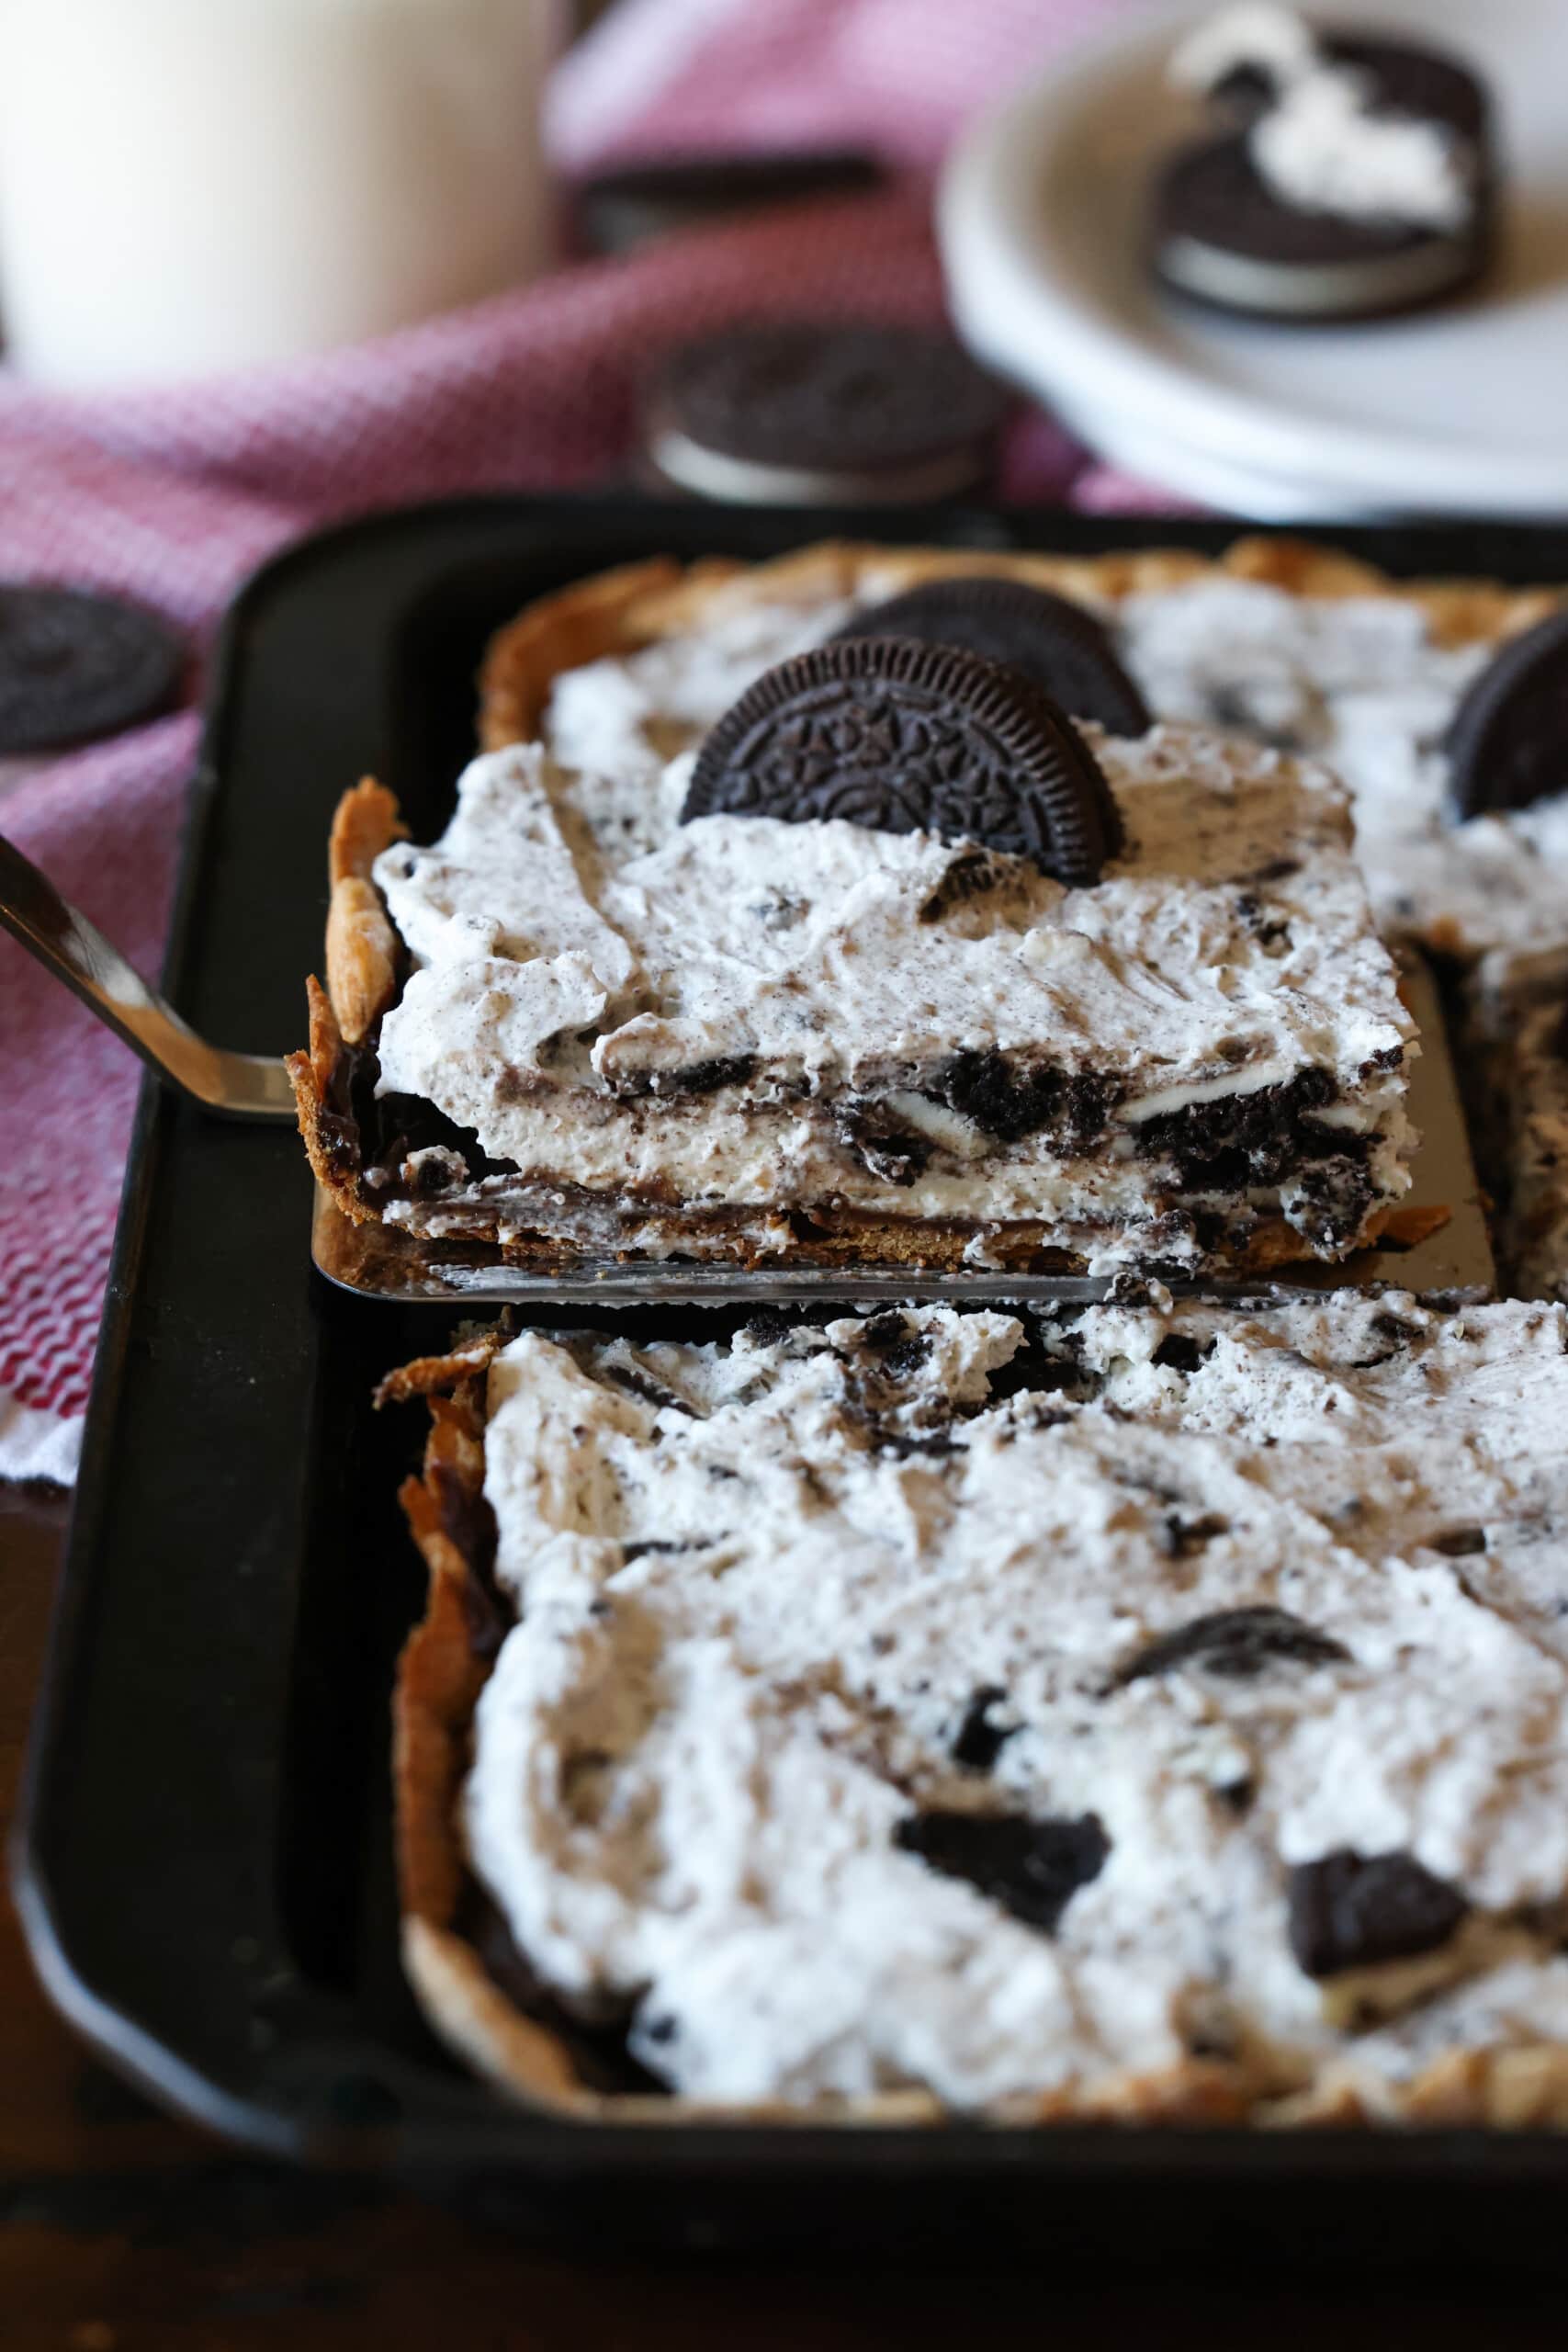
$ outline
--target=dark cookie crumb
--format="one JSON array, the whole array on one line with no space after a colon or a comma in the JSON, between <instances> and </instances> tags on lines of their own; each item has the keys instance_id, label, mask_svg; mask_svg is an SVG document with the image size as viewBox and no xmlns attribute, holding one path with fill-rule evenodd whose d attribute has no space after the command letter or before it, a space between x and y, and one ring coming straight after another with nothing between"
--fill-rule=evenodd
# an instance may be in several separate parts
<instances>
[{"instance_id":1,"label":"dark cookie crumb","mask_svg":"<svg viewBox=\"0 0 1568 2352\"><path fill-rule=\"evenodd\" d=\"M944 1458L967 1451L962 1442L947 1430L936 1430L919 1434L896 1431L883 1435L877 1440L877 1451L895 1459L907 1459L914 1457Z\"/></svg>"},{"instance_id":2,"label":"dark cookie crumb","mask_svg":"<svg viewBox=\"0 0 1568 2352\"><path fill-rule=\"evenodd\" d=\"M694 1418L691 1403L640 1367L601 1358L600 1368L604 1376L624 1390L658 1409L672 1409L689 1418Z\"/></svg>"},{"instance_id":3,"label":"dark cookie crumb","mask_svg":"<svg viewBox=\"0 0 1568 2352\"><path fill-rule=\"evenodd\" d=\"M1024 1069L1010 1064L993 1047L985 1051L964 1050L955 1055L929 1091L930 1097L970 1120L976 1126L1003 1141L1015 1141L1043 1129L1058 1148L1069 1151L1083 1150L1101 1136L1122 1093L1117 1082L1108 1078L1068 1073L1049 1065Z\"/></svg>"},{"instance_id":4,"label":"dark cookie crumb","mask_svg":"<svg viewBox=\"0 0 1568 2352\"><path fill-rule=\"evenodd\" d=\"M1292 1868L1288 1879L1289 1936L1292 1951L1304 1973L1314 1977L1425 1952L1445 1943L1471 1908L1463 1894L1434 1875L1408 1853L1396 1851L1370 1858L1341 1848L1317 1860Z\"/></svg>"},{"instance_id":5,"label":"dark cookie crumb","mask_svg":"<svg viewBox=\"0 0 1568 2352\"><path fill-rule=\"evenodd\" d=\"M1284 1611L1267 1604L1205 1614L1153 1639L1114 1673L1109 1687L1113 1690L1190 1664L1228 1679L1252 1679L1280 1660L1315 1666L1347 1661L1350 1654L1340 1643Z\"/></svg>"},{"instance_id":6,"label":"dark cookie crumb","mask_svg":"<svg viewBox=\"0 0 1568 2352\"><path fill-rule=\"evenodd\" d=\"M992 1719L991 1709L1008 1696L1003 1686L987 1685L976 1691L964 1713L951 1751L954 1761L964 1768L988 1773L993 1768L1004 1744L1016 1733L1017 1725L998 1726Z\"/></svg>"},{"instance_id":7,"label":"dark cookie crumb","mask_svg":"<svg viewBox=\"0 0 1568 2352\"><path fill-rule=\"evenodd\" d=\"M1213 1351L1217 1342L1212 1339L1204 1344L1190 1334L1173 1332L1166 1335L1154 1351L1152 1362L1156 1366L1189 1374L1196 1371Z\"/></svg>"},{"instance_id":8,"label":"dark cookie crumb","mask_svg":"<svg viewBox=\"0 0 1568 2352\"><path fill-rule=\"evenodd\" d=\"M744 1085L755 1072L758 1059L754 1054L745 1053L737 1056L718 1057L671 1070L652 1072L647 1078L647 1091L660 1097L705 1096L728 1087Z\"/></svg>"},{"instance_id":9,"label":"dark cookie crumb","mask_svg":"<svg viewBox=\"0 0 1568 2352\"><path fill-rule=\"evenodd\" d=\"M902 1189L912 1185L929 1164L932 1147L928 1138L901 1126L884 1105L852 1099L837 1107L835 1122L840 1140L858 1158L864 1168L875 1180Z\"/></svg>"},{"instance_id":10,"label":"dark cookie crumb","mask_svg":"<svg viewBox=\"0 0 1568 2352\"><path fill-rule=\"evenodd\" d=\"M1220 1514L1207 1513L1189 1521L1173 1510L1163 1519L1161 1532L1161 1548L1170 1558L1187 1558L1201 1551L1216 1537L1228 1532L1230 1522ZM1225 1671L1223 1667L1212 1670Z\"/></svg>"},{"instance_id":11,"label":"dark cookie crumb","mask_svg":"<svg viewBox=\"0 0 1568 2352\"><path fill-rule=\"evenodd\" d=\"M964 1879L1026 1925L1052 1933L1073 1894L1097 1877L1111 1851L1111 1842L1097 1815L1043 1819L934 1809L908 1816L897 1826L896 1843L942 1873Z\"/></svg>"}]
</instances>

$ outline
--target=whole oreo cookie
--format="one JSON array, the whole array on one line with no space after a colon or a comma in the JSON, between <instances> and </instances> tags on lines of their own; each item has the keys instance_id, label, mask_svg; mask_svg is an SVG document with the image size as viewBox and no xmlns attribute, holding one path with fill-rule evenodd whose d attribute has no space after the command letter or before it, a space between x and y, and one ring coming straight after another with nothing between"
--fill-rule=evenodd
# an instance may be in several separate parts
<instances>
[{"instance_id":1,"label":"whole oreo cookie","mask_svg":"<svg viewBox=\"0 0 1568 2352\"><path fill-rule=\"evenodd\" d=\"M1104 775L1069 719L1029 678L973 653L904 639L863 638L832 641L766 672L718 722L701 748L682 820L719 813L773 817L798 822L842 819L877 831L931 832L948 840L968 839L1026 859L1071 887L1092 884L1122 842L1119 818Z\"/></svg>"},{"instance_id":2,"label":"whole oreo cookie","mask_svg":"<svg viewBox=\"0 0 1568 2352\"><path fill-rule=\"evenodd\" d=\"M117 600L58 588L0 584L0 755L49 752L115 732L163 709L174 693L185 658L179 638L154 616Z\"/></svg>"},{"instance_id":3,"label":"whole oreo cookie","mask_svg":"<svg viewBox=\"0 0 1568 2352\"><path fill-rule=\"evenodd\" d=\"M985 469L992 436L1005 410L1005 394L946 336L913 329L788 322L733 325L671 353L650 388L647 404L648 453L661 476L704 496L807 503L855 499L911 500L947 496L972 484Z\"/></svg>"},{"instance_id":4,"label":"whole oreo cookie","mask_svg":"<svg viewBox=\"0 0 1568 2352\"><path fill-rule=\"evenodd\" d=\"M1471 685L1453 717L1446 741L1450 761L1448 808L1450 820L1458 824L1483 813L1517 810L1568 789L1568 612L1562 610L1507 642Z\"/></svg>"},{"instance_id":5,"label":"whole oreo cookie","mask_svg":"<svg viewBox=\"0 0 1568 2352\"><path fill-rule=\"evenodd\" d=\"M1068 598L1007 578L968 575L929 582L860 614L837 633L837 642L870 636L900 638L958 648L1016 669L1043 689L1073 718L1095 720L1116 737L1140 737L1151 724L1150 714L1098 617Z\"/></svg>"},{"instance_id":6,"label":"whole oreo cookie","mask_svg":"<svg viewBox=\"0 0 1568 2352\"><path fill-rule=\"evenodd\" d=\"M658 237L775 206L819 198L871 193L885 184L885 171L874 154L860 149L801 149L731 154L696 153L630 163L584 179L576 189L577 217L586 241L600 254L620 254Z\"/></svg>"}]
</instances>

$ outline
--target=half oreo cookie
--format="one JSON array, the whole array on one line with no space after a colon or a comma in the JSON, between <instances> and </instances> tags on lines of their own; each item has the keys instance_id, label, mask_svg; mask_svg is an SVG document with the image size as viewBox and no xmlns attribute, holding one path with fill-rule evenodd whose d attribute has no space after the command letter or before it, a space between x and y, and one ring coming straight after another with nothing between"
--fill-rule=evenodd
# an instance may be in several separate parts
<instances>
[{"instance_id":1,"label":"half oreo cookie","mask_svg":"<svg viewBox=\"0 0 1568 2352\"><path fill-rule=\"evenodd\" d=\"M719 721L701 747L682 820L722 813L806 822L841 819L876 831L930 832L950 841L969 840L1028 860L1073 888L1093 884L1122 839L1115 804L1101 770L1066 715L1025 675L973 653L904 639L861 638L829 642L764 673Z\"/></svg>"},{"instance_id":2,"label":"half oreo cookie","mask_svg":"<svg viewBox=\"0 0 1568 2352\"><path fill-rule=\"evenodd\" d=\"M839 642L874 635L953 646L1013 668L1032 681L1075 718L1093 719L1119 737L1140 737L1152 722L1138 688L1120 662L1109 634L1091 612L1065 597L1010 578L965 575L927 583L860 614L836 634Z\"/></svg>"},{"instance_id":3,"label":"half oreo cookie","mask_svg":"<svg viewBox=\"0 0 1568 2352\"><path fill-rule=\"evenodd\" d=\"M64 588L0 584L0 755L51 752L107 736L156 714L172 700L186 653L179 637L153 616L118 600Z\"/></svg>"},{"instance_id":4,"label":"half oreo cookie","mask_svg":"<svg viewBox=\"0 0 1568 2352\"><path fill-rule=\"evenodd\" d=\"M1463 141L1475 161L1470 217L1450 229L1297 206L1286 200L1261 175L1249 146L1250 126L1268 110L1274 94L1250 68L1225 78L1211 95L1233 129L1179 152L1156 180L1153 198L1151 255L1154 273L1170 289L1205 304L1246 315L1318 323L1401 313L1448 297L1476 277L1492 256L1495 212L1487 95L1480 80L1457 60L1426 45L1330 32L1319 39L1324 63L1351 69L1370 85L1373 112L1436 123Z\"/></svg>"},{"instance_id":5,"label":"half oreo cookie","mask_svg":"<svg viewBox=\"0 0 1568 2352\"><path fill-rule=\"evenodd\" d=\"M648 458L660 477L676 486L717 500L807 505L844 502L900 503L940 499L973 486L985 472L1007 398L947 336L913 329L796 322L737 324L672 351L651 385L644 409Z\"/></svg>"},{"instance_id":6,"label":"half oreo cookie","mask_svg":"<svg viewBox=\"0 0 1568 2352\"><path fill-rule=\"evenodd\" d=\"M1506 643L1464 695L1452 719L1446 742L1450 762L1447 809L1451 822L1460 823L1483 814L1517 810L1568 789L1568 611L1561 611Z\"/></svg>"}]
</instances>

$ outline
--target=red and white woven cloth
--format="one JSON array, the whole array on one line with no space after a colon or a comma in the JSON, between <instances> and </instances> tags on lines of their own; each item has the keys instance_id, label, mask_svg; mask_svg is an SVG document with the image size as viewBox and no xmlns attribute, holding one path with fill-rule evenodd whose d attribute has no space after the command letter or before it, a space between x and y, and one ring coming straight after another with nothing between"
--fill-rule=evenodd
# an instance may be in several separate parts
<instances>
[{"instance_id":1,"label":"red and white woven cloth","mask_svg":"<svg viewBox=\"0 0 1568 2352\"><path fill-rule=\"evenodd\" d=\"M904 183L886 195L690 234L624 258L577 264L514 294L364 345L246 375L118 396L49 396L0 373L0 579L70 582L125 593L186 625L197 649L187 694L199 696L201 655L225 603L247 572L283 540L352 511L481 487L570 487L603 476L627 454L635 379L663 343L759 308L905 321L941 315L941 278L929 232L929 171L963 115L1119 3L1112 0L623 0L561 66L551 98L555 152L568 172L634 151L864 139L908 169ZM130 1055L0 936L0 1476L72 1477L139 1073ZM192 708L37 770L0 799L0 826L146 970L157 971L197 720ZM1005 461L1005 493L1092 507L1160 503L1109 474L1043 417L1023 423Z\"/></svg>"}]
</instances>

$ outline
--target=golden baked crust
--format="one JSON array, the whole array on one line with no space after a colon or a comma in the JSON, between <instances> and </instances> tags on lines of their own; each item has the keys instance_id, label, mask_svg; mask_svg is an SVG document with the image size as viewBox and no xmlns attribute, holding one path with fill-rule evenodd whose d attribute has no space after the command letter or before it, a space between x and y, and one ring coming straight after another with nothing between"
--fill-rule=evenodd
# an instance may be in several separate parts
<instances>
[{"instance_id":1,"label":"golden baked crust","mask_svg":"<svg viewBox=\"0 0 1568 2352\"><path fill-rule=\"evenodd\" d=\"M376 1394L378 1405L425 1396L432 1418L421 1476L406 1480L399 1497L428 1571L426 1610L400 1657L394 1700L393 1768L404 1968L434 2027L473 2068L527 2106L580 2120L673 2126L716 2120L795 2124L939 2125L947 2114L934 2096L916 2089L865 2098L723 2106L670 2096L603 2093L583 2081L566 2040L547 2024L525 2013L493 1978L457 1923L468 1880L456 1809L470 1756L472 1715L490 1669L473 1632L492 1607L464 1538L482 1515L487 1371L509 1335L502 1325L443 1357L421 1359L389 1375ZM1568 2128L1568 2049L1552 2043L1445 2052L1408 2083L1373 2086L1336 2055L1305 2086L1287 2088L1249 2076L1242 2063L1194 2058L1166 2071L1111 2075L998 2106L991 2120L1008 2126L1084 2123L1287 2128L1413 2124L1429 2127Z\"/></svg>"},{"instance_id":2,"label":"golden baked crust","mask_svg":"<svg viewBox=\"0 0 1568 2352\"><path fill-rule=\"evenodd\" d=\"M724 613L750 605L810 606L860 594L886 597L938 577L998 573L1103 605L1219 573L1268 583L1303 596L1382 595L1419 604L1439 642L1500 639L1535 623L1561 600L1556 589L1513 590L1485 581L1398 581L1351 556L1292 537L1243 537L1213 560L1182 548L1135 549L1086 557L823 541L759 565L716 557L683 567L668 558L650 559L579 582L531 605L490 641L479 675L479 740L486 751L533 737L556 676L566 670L702 627ZM345 1105L334 1105L344 1049L364 1042L396 993L398 939L369 876L376 855L404 831L393 794L367 778L340 803L332 831L325 991L310 982L310 1039L307 1051L289 1056L301 1131L313 1170L344 1214L358 1224L379 1218L379 1205L364 1191ZM819 1213L797 1227L790 1260L802 1266L903 1265L935 1271L964 1269L970 1229ZM1002 1271L1082 1272L1086 1261L1056 1246L1043 1227L1021 1223L995 1236L992 1253ZM1303 1239L1280 1219L1261 1226L1226 1272L1258 1275L1310 1254ZM502 1259L521 1268L558 1266L572 1253L543 1236L500 1244ZM1370 1221L1360 1247L1400 1229L1398 1211ZM746 1265L760 1256L739 1240L725 1250L725 1261ZM671 1217L671 1247L679 1247L681 1220Z\"/></svg>"}]
</instances>

